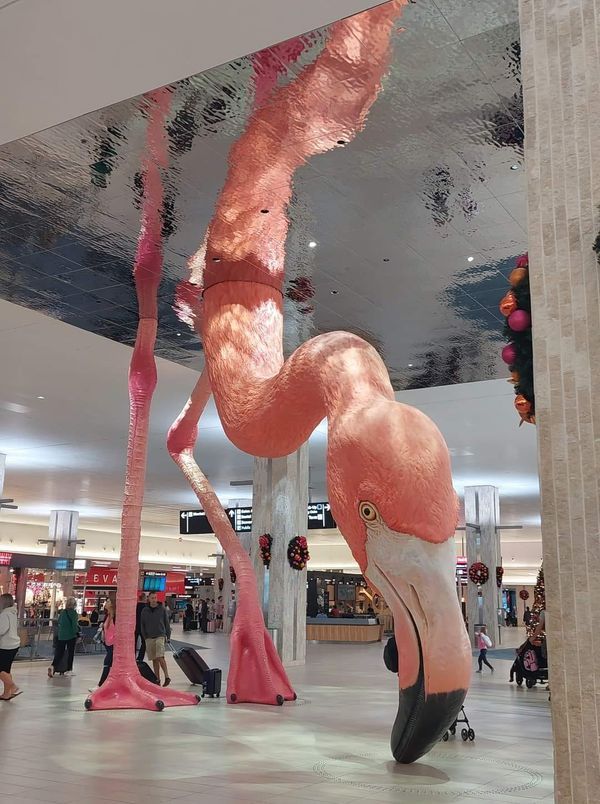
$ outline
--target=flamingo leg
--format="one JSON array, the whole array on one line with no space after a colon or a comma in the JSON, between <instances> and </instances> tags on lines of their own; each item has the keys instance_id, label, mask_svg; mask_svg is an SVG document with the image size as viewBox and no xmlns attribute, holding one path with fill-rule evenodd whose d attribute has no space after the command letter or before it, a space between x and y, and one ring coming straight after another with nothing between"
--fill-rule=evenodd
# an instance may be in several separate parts
<instances>
[{"instance_id":1,"label":"flamingo leg","mask_svg":"<svg viewBox=\"0 0 600 804\"><path fill-rule=\"evenodd\" d=\"M281 662L280 658L266 629L258 595L254 567L231 525L228 517L208 481L195 460L193 450L198 434L198 423L212 392L208 376L204 370L182 412L169 431L167 445L170 455L188 480L205 512L216 536L236 573L238 605L230 640L230 663L227 686L227 702L232 703L282 704L286 700L294 700L296 696Z\"/></svg>"},{"instance_id":2,"label":"flamingo leg","mask_svg":"<svg viewBox=\"0 0 600 804\"><path fill-rule=\"evenodd\" d=\"M162 271L162 220L161 213L163 197L160 167L166 165L166 145L164 135L164 123L169 107L169 91L164 88L148 95L149 111L142 219L137 251L133 270L139 308L139 320L136 340L129 371L130 416L124 497L122 515L117 614L113 664L106 682L88 697L85 707L90 710L124 708L162 710L165 706L194 705L199 701L198 696L169 689L162 689L142 678L136 664L134 639L136 599L139 573L139 553L151 401L157 380L154 350L157 327L157 293Z\"/></svg>"}]
</instances>

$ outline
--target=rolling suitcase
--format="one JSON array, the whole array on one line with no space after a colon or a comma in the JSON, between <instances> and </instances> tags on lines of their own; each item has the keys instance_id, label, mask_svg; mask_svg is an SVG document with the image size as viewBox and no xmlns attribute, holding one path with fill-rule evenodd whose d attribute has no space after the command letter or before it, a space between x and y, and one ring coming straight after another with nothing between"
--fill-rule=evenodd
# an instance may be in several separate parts
<instances>
[{"instance_id":1,"label":"rolling suitcase","mask_svg":"<svg viewBox=\"0 0 600 804\"><path fill-rule=\"evenodd\" d=\"M220 697L222 673L221 669L209 669L204 673L203 690L202 697L208 696L212 698L215 697L219 698Z\"/></svg>"},{"instance_id":2,"label":"rolling suitcase","mask_svg":"<svg viewBox=\"0 0 600 804\"><path fill-rule=\"evenodd\" d=\"M157 685L161 685L153 670L145 661L140 661L142 662L137 662L138 669L143 678L152 683Z\"/></svg>"},{"instance_id":3,"label":"rolling suitcase","mask_svg":"<svg viewBox=\"0 0 600 804\"><path fill-rule=\"evenodd\" d=\"M207 632L210 633L215 633L216 629L216 621L214 620L209 620L207 626Z\"/></svg>"},{"instance_id":4,"label":"rolling suitcase","mask_svg":"<svg viewBox=\"0 0 600 804\"><path fill-rule=\"evenodd\" d=\"M202 685L204 680L204 674L210 670L206 662L200 656L196 650L192 648L184 648L178 651L174 651L174 658L177 664L192 684Z\"/></svg>"}]
</instances>

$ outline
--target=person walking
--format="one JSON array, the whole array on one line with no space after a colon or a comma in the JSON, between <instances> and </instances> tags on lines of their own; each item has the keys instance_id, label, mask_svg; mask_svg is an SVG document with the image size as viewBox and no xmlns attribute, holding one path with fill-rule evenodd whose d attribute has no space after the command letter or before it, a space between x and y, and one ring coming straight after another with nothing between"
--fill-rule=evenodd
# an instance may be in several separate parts
<instances>
[{"instance_id":1,"label":"person walking","mask_svg":"<svg viewBox=\"0 0 600 804\"><path fill-rule=\"evenodd\" d=\"M477 646L479 650L478 663L479 669L475 672L482 673L483 664L490 668L490 669L493 674L494 669L487 659L487 652L488 648L492 647L492 642L486 631L486 626L481 626L480 630L477 633Z\"/></svg>"},{"instance_id":2,"label":"person walking","mask_svg":"<svg viewBox=\"0 0 600 804\"><path fill-rule=\"evenodd\" d=\"M104 644L106 652L101 677L98 684L99 688L106 680L112 667L115 632L116 628L116 599L114 605L111 600L107 600L105 607L105 616L102 625L102 640Z\"/></svg>"},{"instance_id":3,"label":"person walking","mask_svg":"<svg viewBox=\"0 0 600 804\"><path fill-rule=\"evenodd\" d=\"M532 614L529 606L526 606L526 608L523 617L523 622L526 627L530 627L529 626L531 622L531 618Z\"/></svg>"},{"instance_id":4,"label":"person walking","mask_svg":"<svg viewBox=\"0 0 600 804\"><path fill-rule=\"evenodd\" d=\"M200 606L200 628L203 633L207 633L208 629L208 603L206 599L202 599Z\"/></svg>"},{"instance_id":5,"label":"person walking","mask_svg":"<svg viewBox=\"0 0 600 804\"><path fill-rule=\"evenodd\" d=\"M148 659L152 661L155 674L160 684L160 672L162 669L164 676L164 688L171 683L165 657L165 650L166 642L171 638L171 630L170 621L165 609L159 601L155 592L151 592L148 597L148 605L142 610L140 623L141 634L145 641Z\"/></svg>"},{"instance_id":6,"label":"person walking","mask_svg":"<svg viewBox=\"0 0 600 804\"><path fill-rule=\"evenodd\" d=\"M75 598L71 597L66 600L65 608L60 613L58 619L57 630L54 655L52 663L48 669L48 677L52 678L56 672L63 674L67 672L71 673L73 669L73 664L76 641L79 633L79 624Z\"/></svg>"},{"instance_id":7,"label":"person walking","mask_svg":"<svg viewBox=\"0 0 600 804\"><path fill-rule=\"evenodd\" d=\"M147 604L146 593L139 593L138 600L136 607L135 643L135 649L137 649L138 639L140 644L137 656L137 662L139 663L144 661L145 654L146 650L145 641L142 636L140 623L141 619L141 613Z\"/></svg>"},{"instance_id":8,"label":"person walking","mask_svg":"<svg viewBox=\"0 0 600 804\"><path fill-rule=\"evenodd\" d=\"M0 700L9 701L23 692L15 684L11 673L12 665L20 646L20 638L18 632L18 622L17 611L11 593L0 594L0 679L3 684L3 691Z\"/></svg>"},{"instance_id":9,"label":"person walking","mask_svg":"<svg viewBox=\"0 0 600 804\"><path fill-rule=\"evenodd\" d=\"M183 631L186 632L191 630L191 625L194 619L195 613L192 605L189 601L186 605L186 607L183 619Z\"/></svg>"}]
</instances>

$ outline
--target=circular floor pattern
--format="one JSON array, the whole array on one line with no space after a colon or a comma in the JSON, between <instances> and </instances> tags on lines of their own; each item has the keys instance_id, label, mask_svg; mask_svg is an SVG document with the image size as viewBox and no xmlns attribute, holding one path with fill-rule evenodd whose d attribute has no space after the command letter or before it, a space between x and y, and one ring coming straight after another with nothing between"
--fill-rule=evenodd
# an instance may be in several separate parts
<instances>
[{"instance_id":1,"label":"circular floor pattern","mask_svg":"<svg viewBox=\"0 0 600 804\"><path fill-rule=\"evenodd\" d=\"M404 793L416 797L423 796L450 799L467 797L476 800L484 800L504 794L512 795L534 788L542 782L542 776L536 770L514 762L473 753L463 754L435 749L422 760L412 765L400 765L382 754L347 754L322 760L314 765L315 772L325 780L366 790Z\"/></svg>"}]
</instances>

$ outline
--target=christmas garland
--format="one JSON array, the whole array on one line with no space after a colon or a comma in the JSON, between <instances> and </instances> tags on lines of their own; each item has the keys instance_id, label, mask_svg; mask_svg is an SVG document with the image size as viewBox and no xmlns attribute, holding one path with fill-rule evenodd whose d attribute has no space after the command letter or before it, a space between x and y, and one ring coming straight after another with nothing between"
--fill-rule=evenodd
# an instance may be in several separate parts
<instances>
[{"instance_id":1,"label":"christmas garland","mask_svg":"<svg viewBox=\"0 0 600 804\"><path fill-rule=\"evenodd\" d=\"M501 312L505 317L504 337L510 342L502 349L502 358L512 372L510 382L514 384L516 394L514 405L523 421L535 424L535 407L533 362L531 308L528 257L526 253L520 257L509 277L511 288L498 305Z\"/></svg>"},{"instance_id":2,"label":"christmas garland","mask_svg":"<svg viewBox=\"0 0 600 804\"><path fill-rule=\"evenodd\" d=\"M472 582L478 585L481 585L487 582L489 578L489 571L486 565L481 562L475 562L470 567L468 571L469 577Z\"/></svg>"},{"instance_id":3,"label":"christmas garland","mask_svg":"<svg viewBox=\"0 0 600 804\"><path fill-rule=\"evenodd\" d=\"M265 533L259 537L259 546L262 560L263 564L267 569L270 567L271 559L271 549L273 540L271 534Z\"/></svg>"},{"instance_id":4,"label":"christmas garland","mask_svg":"<svg viewBox=\"0 0 600 804\"><path fill-rule=\"evenodd\" d=\"M502 566L498 566L497 568L496 566L496 580L497 586L499 589L502 585L504 570Z\"/></svg>"},{"instance_id":5,"label":"christmas garland","mask_svg":"<svg viewBox=\"0 0 600 804\"><path fill-rule=\"evenodd\" d=\"M310 558L306 537L298 536L289 541L287 552L288 562L292 568L299 571L304 569Z\"/></svg>"}]
</instances>

